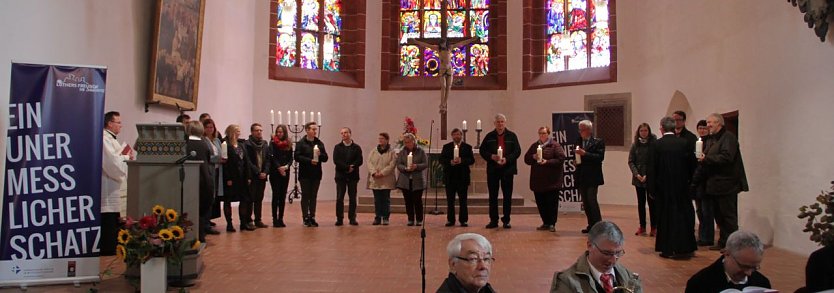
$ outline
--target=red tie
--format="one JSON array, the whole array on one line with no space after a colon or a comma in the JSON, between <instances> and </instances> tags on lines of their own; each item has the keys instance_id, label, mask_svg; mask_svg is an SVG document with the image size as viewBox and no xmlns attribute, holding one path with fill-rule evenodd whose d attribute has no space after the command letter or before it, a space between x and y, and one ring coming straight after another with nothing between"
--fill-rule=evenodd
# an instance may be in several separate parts
<instances>
[{"instance_id":1,"label":"red tie","mask_svg":"<svg viewBox=\"0 0 834 293\"><path fill-rule=\"evenodd\" d=\"M614 289L613 290L612 279L613 275L608 273L607 273L600 275L600 280L604 289L606 293L612 293Z\"/></svg>"}]
</instances>

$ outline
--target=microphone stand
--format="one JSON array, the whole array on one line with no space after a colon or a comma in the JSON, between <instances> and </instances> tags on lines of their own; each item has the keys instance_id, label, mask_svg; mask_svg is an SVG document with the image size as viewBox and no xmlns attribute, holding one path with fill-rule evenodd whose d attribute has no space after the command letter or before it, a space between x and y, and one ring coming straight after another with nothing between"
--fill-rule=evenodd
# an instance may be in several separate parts
<instances>
[{"instance_id":1,"label":"microphone stand","mask_svg":"<svg viewBox=\"0 0 834 293\"><path fill-rule=\"evenodd\" d=\"M427 194L424 194L423 199L423 204L424 208L422 209L423 215L422 219L423 219L421 227L421 242L420 265L422 281L422 293L425 293L426 289L426 271L425 258L426 246L425 242L426 236L426 232L425 227L426 223L425 214L425 208L428 196ZM433 131L434 119L431 122L430 132L429 147L431 146L433 138ZM432 177L432 170L431 165L429 165L428 175L429 181ZM437 206L437 204L434 205Z\"/></svg>"},{"instance_id":2,"label":"microphone stand","mask_svg":"<svg viewBox=\"0 0 834 293\"><path fill-rule=\"evenodd\" d=\"M179 167L180 196L180 207L179 205L180 212L184 212L184 186L185 172L184 167L186 160L184 159L192 159L190 154L177 161ZM194 286L195 284L194 280L190 280L183 279L183 264L184 263L180 262L179 267L179 274L178 279L173 281L169 283L170 286L182 288ZM200 229L204 229L204 227L200 227Z\"/></svg>"},{"instance_id":3,"label":"microphone stand","mask_svg":"<svg viewBox=\"0 0 834 293\"><path fill-rule=\"evenodd\" d=\"M434 187L435 199L434 197L435 203L434 208L430 213L430 214L435 215L439 215L444 214L444 212L439 210L438 207L438 187L436 182ZM431 181L435 179L433 173L433 166L431 163L429 166L429 181L427 182L433 182ZM433 129L434 128L430 129L430 136L429 145L431 146L432 141L432 137Z\"/></svg>"}]
</instances>

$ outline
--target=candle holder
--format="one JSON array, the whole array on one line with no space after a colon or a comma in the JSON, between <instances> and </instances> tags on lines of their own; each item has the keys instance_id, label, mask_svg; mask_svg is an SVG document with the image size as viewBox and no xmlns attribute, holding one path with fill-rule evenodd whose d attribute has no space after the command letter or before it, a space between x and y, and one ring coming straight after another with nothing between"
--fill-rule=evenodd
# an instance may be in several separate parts
<instances>
[{"instance_id":1,"label":"candle holder","mask_svg":"<svg viewBox=\"0 0 834 293\"><path fill-rule=\"evenodd\" d=\"M468 129L463 129L461 130L463 134L463 142L466 143L467 141L467 135Z\"/></svg>"},{"instance_id":2,"label":"candle holder","mask_svg":"<svg viewBox=\"0 0 834 293\"><path fill-rule=\"evenodd\" d=\"M477 138L475 149L479 149L480 145L481 137L481 131L482 133L483 129L476 129L476 134L477 132L476 140Z\"/></svg>"},{"instance_id":3,"label":"candle holder","mask_svg":"<svg viewBox=\"0 0 834 293\"><path fill-rule=\"evenodd\" d=\"M270 133L269 137L272 137L274 134L275 127L274 123L271 123L270 126L270 130L269 134Z\"/></svg>"},{"instance_id":4,"label":"candle holder","mask_svg":"<svg viewBox=\"0 0 834 293\"><path fill-rule=\"evenodd\" d=\"M293 170L294 180L294 184L292 189L287 196L289 204L293 204L293 199L300 199L301 193L298 183L298 162L294 158L292 166ZM304 126L295 124L293 125L287 125L288 131L293 134L293 150L295 150L298 135L304 131Z\"/></svg>"}]
</instances>

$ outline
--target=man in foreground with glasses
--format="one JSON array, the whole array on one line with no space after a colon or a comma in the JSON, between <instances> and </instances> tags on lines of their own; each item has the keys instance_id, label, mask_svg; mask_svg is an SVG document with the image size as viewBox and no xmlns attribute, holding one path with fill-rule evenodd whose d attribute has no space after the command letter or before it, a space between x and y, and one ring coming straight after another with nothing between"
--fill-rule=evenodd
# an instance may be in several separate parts
<instances>
[{"instance_id":1,"label":"man in foreground with glasses","mask_svg":"<svg viewBox=\"0 0 834 293\"><path fill-rule=\"evenodd\" d=\"M685 292L720 292L727 289L733 289L742 290L747 287L771 288L770 280L758 271L763 258L764 246L755 233L739 230L729 236L721 257L714 263L698 272L688 280Z\"/></svg>"},{"instance_id":2,"label":"man in foreground with glasses","mask_svg":"<svg viewBox=\"0 0 834 293\"><path fill-rule=\"evenodd\" d=\"M627 289L628 292L642 293L642 287L637 276L622 265L618 264L618 260L625 254L623 234L615 223L608 221L599 221L589 229L587 244L587 251L570 267L563 271L555 273L551 287L551 293L566 292L587 292L610 293L615 292L615 289ZM616 292L627 292L621 290Z\"/></svg>"},{"instance_id":3,"label":"man in foreground with glasses","mask_svg":"<svg viewBox=\"0 0 834 293\"><path fill-rule=\"evenodd\" d=\"M484 236L473 233L464 233L458 235L448 243L447 248L449 267L449 275L438 289L437 293L458 293L462 292L477 293L494 293L495 291L488 282L490 271L494 262L492 247L490 243Z\"/></svg>"}]
</instances>

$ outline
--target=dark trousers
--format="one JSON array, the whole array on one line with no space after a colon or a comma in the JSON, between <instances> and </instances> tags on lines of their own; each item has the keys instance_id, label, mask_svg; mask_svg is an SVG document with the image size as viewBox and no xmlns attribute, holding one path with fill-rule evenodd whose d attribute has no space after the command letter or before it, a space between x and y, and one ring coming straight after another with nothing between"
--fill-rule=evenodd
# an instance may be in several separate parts
<instances>
[{"instance_id":1,"label":"dark trousers","mask_svg":"<svg viewBox=\"0 0 834 293\"><path fill-rule=\"evenodd\" d=\"M706 243L713 243L715 231L714 230L715 223L714 206L715 204L713 199L705 196L699 199L695 199L697 214L699 221L698 234L699 236L698 241Z\"/></svg>"},{"instance_id":2,"label":"dark trousers","mask_svg":"<svg viewBox=\"0 0 834 293\"><path fill-rule=\"evenodd\" d=\"M272 199L271 210L273 222L282 222L283 220L286 199L288 186L289 182L289 176L270 176L270 183L272 191Z\"/></svg>"},{"instance_id":3,"label":"dark trousers","mask_svg":"<svg viewBox=\"0 0 834 293\"><path fill-rule=\"evenodd\" d=\"M513 182L514 174L493 174L487 173L487 179L489 198L489 209L490 223L497 223L499 218L498 213L498 197L499 185L503 195L503 216L501 219L503 223L510 223L510 218L512 206L512 202Z\"/></svg>"},{"instance_id":4,"label":"dark trousers","mask_svg":"<svg viewBox=\"0 0 834 293\"><path fill-rule=\"evenodd\" d=\"M446 191L447 213L447 222L454 223L455 221L455 196L457 195L459 202L460 211L459 214L459 219L460 223L464 223L468 222L468 206L467 202L468 194L468 185L462 184L455 184L453 183L445 186Z\"/></svg>"},{"instance_id":5,"label":"dark trousers","mask_svg":"<svg viewBox=\"0 0 834 293\"><path fill-rule=\"evenodd\" d=\"M358 181L350 180L345 181L341 180L336 180L336 190L337 194L336 199L336 215L337 221L342 221L344 217L344 202L345 194L346 192L349 198L349 203L348 218L351 222L356 220L357 198L357 187Z\"/></svg>"},{"instance_id":6,"label":"dark trousers","mask_svg":"<svg viewBox=\"0 0 834 293\"><path fill-rule=\"evenodd\" d=\"M231 201L223 201L223 213L228 226L232 226L233 221L232 216L232 208ZM239 220L242 226L246 225L251 220L248 220L248 215L243 199L240 202L238 213Z\"/></svg>"},{"instance_id":7,"label":"dark trousers","mask_svg":"<svg viewBox=\"0 0 834 293\"><path fill-rule=\"evenodd\" d=\"M250 185L250 199L252 200L247 202L247 216L248 222L252 222L251 218L254 213L254 221L258 223L262 223L262 203L263 201L266 183L266 180L257 179L253 179ZM241 201L241 206L243 203Z\"/></svg>"},{"instance_id":8,"label":"dark trousers","mask_svg":"<svg viewBox=\"0 0 834 293\"><path fill-rule=\"evenodd\" d=\"M645 207L648 202L649 218L651 228L657 228L656 217L657 217L654 210L655 200L649 197L646 188L644 187L635 186L638 202L638 207L639 223L641 228L646 228L646 209Z\"/></svg>"},{"instance_id":9,"label":"dark trousers","mask_svg":"<svg viewBox=\"0 0 834 293\"><path fill-rule=\"evenodd\" d=\"M390 196L391 190L387 189L373 189L374 200L375 212L375 219L388 219L390 215Z\"/></svg>"},{"instance_id":10,"label":"dark trousers","mask_svg":"<svg viewBox=\"0 0 834 293\"><path fill-rule=\"evenodd\" d=\"M588 186L586 187L582 186L578 188L579 192L582 197L583 204L588 224L587 229L590 229L593 225L602 220L601 215L599 204L597 198L598 188L598 184L593 186Z\"/></svg>"},{"instance_id":11,"label":"dark trousers","mask_svg":"<svg viewBox=\"0 0 834 293\"><path fill-rule=\"evenodd\" d=\"M198 233L198 238L201 242L205 242L205 237L207 231L212 229L210 225L211 215L212 211L212 207L214 200L213 192L207 194L201 194L199 201L199 223L200 225Z\"/></svg>"},{"instance_id":12,"label":"dark trousers","mask_svg":"<svg viewBox=\"0 0 834 293\"><path fill-rule=\"evenodd\" d=\"M100 213L101 222L100 235L100 255L105 256L111 256L116 254L117 239L118 235L120 214L117 212L108 212L104 213Z\"/></svg>"},{"instance_id":13,"label":"dark trousers","mask_svg":"<svg viewBox=\"0 0 834 293\"><path fill-rule=\"evenodd\" d=\"M543 225L549 226L556 224L558 215L558 190L542 192L534 192L536 203Z\"/></svg>"},{"instance_id":14,"label":"dark trousers","mask_svg":"<svg viewBox=\"0 0 834 293\"><path fill-rule=\"evenodd\" d=\"M406 207L406 211L408 219L408 221L414 221L416 215L416 221L421 222L423 221L423 213L422 196L423 190L411 190L401 189L403 194Z\"/></svg>"},{"instance_id":15,"label":"dark trousers","mask_svg":"<svg viewBox=\"0 0 834 293\"><path fill-rule=\"evenodd\" d=\"M319 179L299 179L299 183L301 188L302 195L301 196L301 201L302 215L304 220L314 219L316 212L316 207L317 195L319 188L321 180Z\"/></svg>"},{"instance_id":16,"label":"dark trousers","mask_svg":"<svg viewBox=\"0 0 834 293\"><path fill-rule=\"evenodd\" d=\"M738 221L737 202L738 194L726 194L722 195L707 195L707 197L712 197L714 200L714 204L715 220L720 230L718 244L719 246L724 247L730 234L738 230Z\"/></svg>"}]
</instances>

